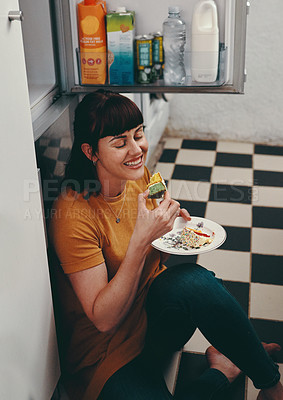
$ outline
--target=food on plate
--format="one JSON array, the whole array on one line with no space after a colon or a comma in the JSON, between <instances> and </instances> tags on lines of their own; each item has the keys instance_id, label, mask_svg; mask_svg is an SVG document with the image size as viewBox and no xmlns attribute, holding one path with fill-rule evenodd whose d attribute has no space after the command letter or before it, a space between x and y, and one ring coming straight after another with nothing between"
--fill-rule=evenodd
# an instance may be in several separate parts
<instances>
[{"instance_id":1,"label":"food on plate","mask_svg":"<svg viewBox=\"0 0 283 400\"><path fill-rule=\"evenodd\" d=\"M212 235L207 234L203 232L202 231L187 227L184 227L180 237L179 242L184 246L192 247L193 248L197 248L210 243L212 242L214 238L214 234Z\"/></svg>"},{"instance_id":2,"label":"food on plate","mask_svg":"<svg viewBox=\"0 0 283 400\"><path fill-rule=\"evenodd\" d=\"M159 172L157 172L151 176L149 184L147 186L148 190L149 188L149 193L148 198L153 198L157 199L162 197L167 189L166 185L164 180Z\"/></svg>"}]
</instances>

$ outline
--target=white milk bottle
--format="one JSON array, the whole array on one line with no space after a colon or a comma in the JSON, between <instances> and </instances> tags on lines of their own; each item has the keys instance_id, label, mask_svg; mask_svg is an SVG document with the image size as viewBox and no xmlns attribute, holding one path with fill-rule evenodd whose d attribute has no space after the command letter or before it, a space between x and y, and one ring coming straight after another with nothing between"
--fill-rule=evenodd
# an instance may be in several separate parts
<instances>
[{"instance_id":1,"label":"white milk bottle","mask_svg":"<svg viewBox=\"0 0 283 400\"><path fill-rule=\"evenodd\" d=\"M185 22L181 20L180 15L180 10L178 6L170 6L168 9L168 18L164 21L163 26L163 35L164 57L164 80L166 85L184 85L186 77L186 73L184 63L184 49L186 41L186 27Z\"/></svg>"},{"instance_id":2,"label":"white milk bottle","mask_svg":"<svg viewBox=\"0 0 283 400\"><path fill-rule=\"evenodd\" d=\"M191 64L192 80L198 82L211 83L215 81L218 73L219 53L219 31L218 22L217 7L214 0L201 0L196 5L194 9L192 21L191 54Z\"/></svg>"}]
</instances>

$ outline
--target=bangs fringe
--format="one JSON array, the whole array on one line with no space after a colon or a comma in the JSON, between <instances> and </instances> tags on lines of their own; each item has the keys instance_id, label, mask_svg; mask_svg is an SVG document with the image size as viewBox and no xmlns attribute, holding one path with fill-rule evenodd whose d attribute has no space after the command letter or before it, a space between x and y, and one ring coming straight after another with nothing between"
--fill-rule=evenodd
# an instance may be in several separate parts
<instances>
[{"instance_id":1,"label":"bangs fringe","mask_svg":"<svg viewBox=\"0 0 283 400\"><path fill-rule=\"evenodd\" d=\"M99 137L102 138L108 136L115 136L119 135L136 127L139 125L143 124L143 117L139 109L134 102L132 102L129 98L119 95L110 97L105 103L103 107L103 115L99 129Z\"/></svg>"}]
</instances>

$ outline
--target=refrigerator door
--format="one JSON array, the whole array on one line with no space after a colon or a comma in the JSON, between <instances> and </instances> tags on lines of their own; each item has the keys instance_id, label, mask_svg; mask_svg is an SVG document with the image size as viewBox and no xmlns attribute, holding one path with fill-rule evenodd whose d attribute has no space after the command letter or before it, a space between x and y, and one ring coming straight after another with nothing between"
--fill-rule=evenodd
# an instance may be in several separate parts
<instances>
[{"instance_id":1,"label":"refrigerator door","mask_svg":"<svg viewBox=\"0 0 283 400\"><path fill-rule=\"evenodd\" d=\"M70 116L72 113L75 96L62 97L63 78L60 74L57 46L56 31L56 19L61 17L55 3L42 0L35 2L31 0L19 0L19 7L22 13L23 17L20 25L22 29L23 40L30 107L35 141L53 124L57 121L66 110L70 109ZM60 52L60 64L62 67L62 55Z\"/></svg>"},{"instance_id":2,"label":"refrigerator door","mask_svg":"<svg viewBox=\"0 0 283 400\"><path fill-rule=\"evenodd\" d=\"M28 0L19 0L19 7L23 14L23 19L21 23L24 45L24 49L29 93L30 105L33 121L37 118L53 103L53 99L57 94L59 90L56 74L55 60L52 28L51 21L51 10L48 2L44 1L35 2Z\"/></svg>"},{"instance_id":3,"label":"refrigerator door","mask_svg":"<svg viewBox=\"0 0 283 400\"><path fill-rule=\"evenodd\" d=\"M56 3L61 17L58 21L61 34L59 38L60 53L65 54L69 63L63 64L60 75L64 76L65 90L71 93L82 93L91 91L99 87L108 87L115 91L126 92L179 93L244 93L245 71L246 30L248 7L247 0L215 0L218 14L220 50L219 55L219 68L217 80L210 84L196 82L192 80L190 68L191 60L191 29L192 17L197 0L179 0L178 5L180 6L182 19L186 22L187 32L187 42L185 52L185 61L187 77L185 85L175 86L166 86L163 80L159 80L151 84L117 85L82 85L80 78L80 69L78 52L79 48L77 14L77 5L81 0L70 0ZM162 23L167 17L170 0L166 0L155 2L148 0L141 2L137 0L126 0L122 3L128 10L135 11L136 21L135 35L148 34L162 30ZM108 11L116 10L121 4L118 0L110 0L106 2Z\"/></svg>"},{"instance_id":4,"label":"refrigerator door","mask_svg":"<svg viewBox=\"0 0 283 400\"><path fill-rule=\"evenodd\" d=\"M46 243L38 178L34 147L29 98L21 28L21 21L16 19L9 20L8 15L10 11L19 11L18 0L0 0L0 49L5 58L0 65L2 79L0 103L0 131L1 139L0 154L1 166L0 173L2 185L0 215L0 243L1 265L0 296L0 399L28 399L47 400L51 398L60 374L53 310L46 250Z\"/></svg>"}]
</instances>

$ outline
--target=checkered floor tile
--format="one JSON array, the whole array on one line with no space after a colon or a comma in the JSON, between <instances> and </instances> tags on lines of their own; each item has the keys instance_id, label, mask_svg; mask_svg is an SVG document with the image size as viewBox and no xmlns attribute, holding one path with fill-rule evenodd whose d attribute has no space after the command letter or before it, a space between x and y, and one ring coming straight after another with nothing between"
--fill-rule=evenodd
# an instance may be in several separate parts
<instances>
[{"instance_id":1,"label":"checkered floor tile","mask_svg":"<svg viewBox=\"0 0 283 400\"><path fill-rule=\"evenodd\" d=\"M155 171L160 171L167 183L171 196L179 201L182 207L186 207L192 216L201 216L215 221L224 226L227 233L227 240L221 247L213 252L190 257L190 261L198 263L212 270L224 280L224 284L239 302L250 318L262 341L279 343L283 347L283 179L283 147L258 145L236 142L187 140L178 138L165 138L163 152L155 167ZM187 343L177 358L175 354L171 370L167 371L169 387L177 393L185 382L198 376L207 366L204 353L209 344L198 330L191 340ZM242 377L233 384L228 400L256 400L257 392L249 380ZM185 257L171 256L167 264L169 267L184 261ZM274 358L283 371L283 350Z\"/></svg>"},{"instance_id":2,"label":"checkered floor tile","mask_svg":"<svg viewBox=\"0 0 283 400\"><path fill-rule=\"evenodd\" d=\"M46 178L60 178L64 173L65 165L69 157L72 144L72 140L68 137L56 138L49 138L42 136L36 143L36 151L38 166L41 170L42 175Z\"/></svg>"},{"instance_id":3,"label":"checkered floor tile","mask_svg":"<svg viewBox=\"0 0 283 400\"><path fill-rule=\"evenodd\" d=\"M43 192L45 217L47 221L50 215L50 211L53 203L59 192L60 182L64 174L66 162L67 162L70 155L72 144L70 136L59 138L53 138L42 136L35 144L36 155L37 161L37 165L40 170L41 179L43 183Z\"/></svg>"}]
</instances>

